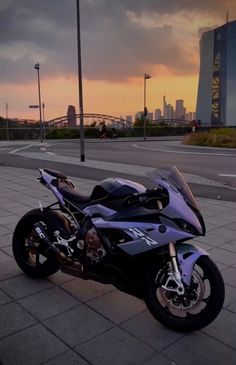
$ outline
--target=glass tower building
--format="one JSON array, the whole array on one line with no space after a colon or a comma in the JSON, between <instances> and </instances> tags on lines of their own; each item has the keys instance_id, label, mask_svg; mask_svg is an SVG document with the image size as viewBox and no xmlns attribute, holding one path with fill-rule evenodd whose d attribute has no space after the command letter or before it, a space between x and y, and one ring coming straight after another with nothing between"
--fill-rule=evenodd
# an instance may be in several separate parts
<instances>
[{"instance_id":1,"label":"glass tower building","mask_svg":"<svg viewBox=\"0 0 236 365\"><path fill-rule=\"evenodd\" d=\"M211 31L205 32L202 36L200 42L200 67L196 114L196 118L200 120L202 125L236 126L236 21L233 21Z\"/></svg>"}]
</instances>

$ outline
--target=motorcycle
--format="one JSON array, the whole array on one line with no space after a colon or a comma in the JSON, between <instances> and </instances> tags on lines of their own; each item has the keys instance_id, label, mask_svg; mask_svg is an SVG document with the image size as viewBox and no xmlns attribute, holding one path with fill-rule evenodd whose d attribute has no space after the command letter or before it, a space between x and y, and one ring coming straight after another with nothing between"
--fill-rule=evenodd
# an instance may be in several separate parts
<instances>
[{"instance_id":1,"label":"motorcycle","mask_svg":"<svg viewBox=\"0 0 236 365\"><path fill-rule=\"evenodd\" d=\"M138 183L119 178L108 178L98 183L89 196L83 195L63 173L53 170L41 168L39 182L52 191L57 199L55 203L44 208L40 202L40 208L32 210L22 217L16 226L13 236L13 253L18 266L30 277L43 278L53 274L60 269L65 273L87 280L93 280L101 283L114 285L119 290L144 300L152 315L165 326L176 331L191 331L200 329L211 323L219 313L224 303L224 283L218 268L203 249L185 242L195 237L205 235L205 224L195 199L184 179L176 167L158 169L153 175L154 188L149 189Z\"/></svg>"}]
</instances>

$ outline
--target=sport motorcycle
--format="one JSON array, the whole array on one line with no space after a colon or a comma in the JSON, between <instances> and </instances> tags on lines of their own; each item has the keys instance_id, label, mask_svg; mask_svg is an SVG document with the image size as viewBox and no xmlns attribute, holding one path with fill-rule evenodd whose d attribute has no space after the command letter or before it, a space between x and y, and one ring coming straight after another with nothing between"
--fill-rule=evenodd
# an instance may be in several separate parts
<instances>
[{"instance_id":1,"label":"sport motorcycle","mask_svg":"<svg viewBox=\"0 0 236 365\"><path fill-rule=\"evenodd\" d=\"M83 195L63 173L53 170L40 168L39 182L52 191L58 201L44 208L39 201L39 208L30 211L21 218L16 227L13 236L13 254L18 265L28 276L42 278L52 275L60 269L65 273L87 280L92 280L105 284L111 284L119 290L144 300L149 310L156 319L168 328L178 331L189 331L201 329L211 323L219 313L224 303L224 283L220 272L205 250L186 242L196 237L205 235L205 224L195 199L183 177L175 166L168 168L162 168L155 170L151 177L154 183L151 189L135 182L119 178L108 178L98 183L89 196Z\"/></svg>"}]
</instances>

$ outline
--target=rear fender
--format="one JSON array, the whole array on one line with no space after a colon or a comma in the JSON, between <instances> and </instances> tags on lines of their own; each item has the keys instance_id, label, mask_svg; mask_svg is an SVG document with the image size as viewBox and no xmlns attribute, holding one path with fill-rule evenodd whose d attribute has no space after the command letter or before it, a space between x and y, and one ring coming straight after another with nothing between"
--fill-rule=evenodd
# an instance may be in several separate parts
<instances>
[{"instance_id":1,"label":"rear fender","mask_svg":"<svg viewBox=\"0 0 236 365\"><path fill-rule=\"evenodd\" d=\"M202 249L200 247L189 244L183 243L176 245L176 249L178 260L182 275L183 282L187 285L189 286L190 285L192 276L193 268L196 262L200 256L208 256L208 253Z\"/></svg>"}]
</instances>

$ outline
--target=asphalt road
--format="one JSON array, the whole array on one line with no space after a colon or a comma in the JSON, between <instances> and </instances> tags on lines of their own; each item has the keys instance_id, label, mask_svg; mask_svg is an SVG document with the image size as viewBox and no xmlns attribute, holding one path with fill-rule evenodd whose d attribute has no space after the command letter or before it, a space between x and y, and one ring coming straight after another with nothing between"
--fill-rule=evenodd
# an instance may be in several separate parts
<instances>
[{"instance_id":1,"label":"asphalt road","mask_svg":"<svg viewBox=\"0 0 236 365\"><path fill-rule=\"evenodd\" d=\"M236 151L232 150L222 149L196 148L197 147L184 146L178 141L133 141L125 142L106 140L90 142L85 144L85 151L86 159L91 159L101 161L107 161L121 163L136 164L145 166L156 167L165 166L173 164L177 166L179 170L183 172L200 176L221 182L229 186L236 187ZM49 146L46 151L60 155L75 157L80 156L79 145L79 141L57 141L49 142ZM35 147L30 150L33 151L39 149ZM235 175L233 177L228 175Z\"/></svg>"},{"instance_id":2,"label":"asphalt road","mask_svg":"<svg viewBox=\"0 0 236 365\"><path fill-rule=\"evenodd\" d=\"M179 141L171 140L147 140L145 141L141 140L102 140L86 141L85 146L85 155L86 159L111 162L154 167L165 166L173 164L177 166L181 172L194 175L222 183L224 187L208 185L208 183L201 183L201 179L196 178L190 185L196 195L205 197L214 198L221 197L221 199L236 201L236 191L226 187L236 188L236 150L204 148L184 146ZM17 143L12 142L11 146L0 146L0 165L4 165L29 168L45 167L44 154L51 155L56 155L80 158L79 140L63 140L65 141L49 140L44 146L36 145L27 148L29 142L19 146ZM46 167L62 170L69 175L98 180L115 175L114 172L104 171L83 167L76 168L71 165L56 162L46 161ZM144 183L148 183L147 179L126 174L118 174L120 176ZM30 158L33 152L38 152L42 153L42 160L35 160ZM15 154L9 154L10 151L21 149L25 147L24 154L26 157L18 156L17 150Z\"/></svg>"}]
</instances>

